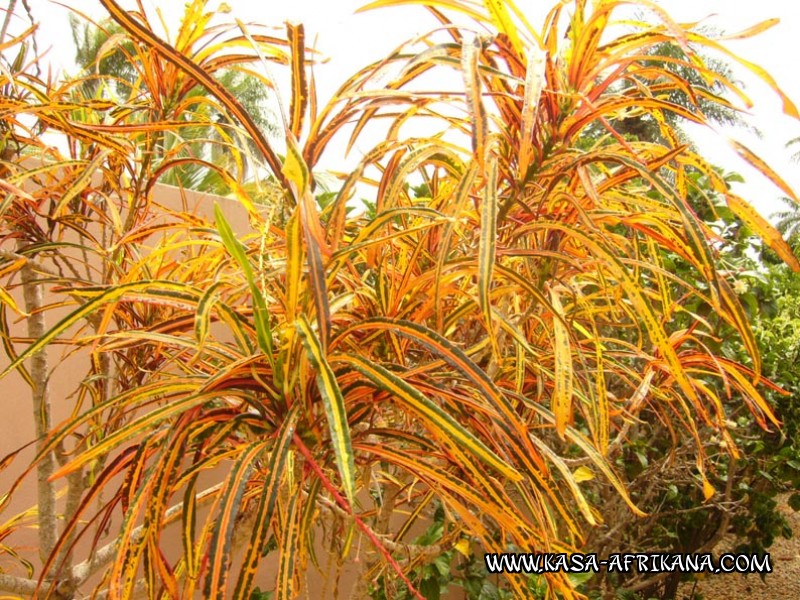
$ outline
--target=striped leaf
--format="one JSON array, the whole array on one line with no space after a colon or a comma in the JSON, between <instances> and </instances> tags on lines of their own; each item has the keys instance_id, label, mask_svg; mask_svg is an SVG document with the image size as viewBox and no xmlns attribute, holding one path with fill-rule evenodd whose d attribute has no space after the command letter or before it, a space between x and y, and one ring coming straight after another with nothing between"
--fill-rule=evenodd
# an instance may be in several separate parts
<instances>
[{"instance_id":1,"label":"striped leaf","mask_svg":"<svg viewBox=\"0 0 800 600\"><path fill-rule=\"evenodd\" d=\"M204 596L212 600L227 598L227 585L233 548L232 541L237 516L242 508L242 499L251 474L256 462L263 454L268 442L261 440L250 444L245 447L231 469L223 485L224 494L222 496L210 549L211 556L215 559L209 563L209 571L206 579Z\"/></svg>"},{"instance_id":2,"label":"striped leaf","mask_svg":"<svg viewBox=\"0 0 800 600\"><path fill-rule=\"evenodd\" d=\"M485 184L481 215L481 225L479 247L479 265L478 280L479 304L483 313L484 322L496 356L498 361L502 358L492 323L491 288L496 257L497 223L498 209L498 172L497 158L492 156L488 168L488 173Z\"/></svg>"},{"instance_id":3,"label":"striped leaf","mask_svg":"<svg viewBox=\"0 0 800 600\"><path fill-rule=\"evenodd\" d=\"M324 354L321 342L312 329L307 319L302 314L296 323L297 329L303 340L310 361L316 373L316 382L321 395L328 423L331 442L333 447L337 465L344 489L346 498L352 503L355 499L356 487L355 483L356 477L354 459L345 401L335 375Z\"/></svg>"},{"instance_id":4,"label":"striped leaf","mask_svg":"<svg viewBox=\"0 0 800 600\"><path fill-rule=\"evenodd\" d=\"M195 337L198 343L202 346L207 338L211 322L211 313L214 306L218 299L219 290L222 286L222 282L216 282L207 289L203 294L198 303L195 318Z\"/></svg>"},{"instance_id":5,"label":"striped leaf","mask_svg":"<svg viewBox=\"0 0 800 600\"><path fill-rule=\"evenodd\" d=\"M187 579L194 580L198 579L200 564L198 548L195 541L196 537L197 504L196 493L196 484L197 476L190 478L184 494L182 517L181 539L183 548L183 555L186 565Z\"/></svg>"},{"instance_id":6,"label":"striped leaf","mask_svg":"<svg viewBox=\"0 0 800 600\"><path fill-rule=\"evenodd\" d=\"M72 181L70 186L61 197L52 214L54 218L61 217L66 206L89 186L93 177L97 175L97 172L111 151L109 149L102 150L87 164L85 169Z\"/></svg>"},{"instance_id":7,"label":"striped leaf","mask_svg":"<svg viewBox=\"0 0 800 600\"><path fill-rule=\"evenodd\" d=\"M648 516L644 512L639 509L631 500L625 485L606 460L583 434L569 426L565 428L565 435L566 439L575 444L594 465L598 468L617 491L628 506L634 513L640 516ZM526 405L539 414L546 420L551 423L555 424L555 417L547 408L538 403L532 402L526 402Z\"/></svg>"},{"instance_id":8,"label":"striped leaf","mask_svg":"<svg viewBox=\"0 0 800 600\"><path fill-rule=\"evenodd\" d=\"M298 490L294 493L290 494L283 520L279 543L279 560L276 590L276 600L293 600L299 596L299 591L296 587L297 577L295 572L300 559L300 519L302 515L302 502L303 494Z\"/></svg>"},{"instance_id":9,"label":"striped leaf","mask_svg":"<svg viewBox=\"0 0 800 600\"><path fill-rule=\"evenodd\" d=\"M179 301L193 306L198 300L197 292L191 287L185 284L167 281L143 281L123 284L106 289L71 313L64 317L44 335L36 340L9 364L0 374L0 379L19 367L22 362L52 342L72 326L90 315L100 307L106 304L119 301L128 297L132 299L148 299L159 302Z\"/></svg>"},{"instance_id":10,"label":"striped leaf","mask_svg":"<svg viewBox=\"0 0 800 600\"><path fill-rule=\"evenodd\" d=\"M238 598L247 598L251 594L253 581L257 571L258 565L268 538L269 529L284 476L296 423L299 412L299 405L295 405L284 419L276 435L264 469L266 478L262 486L250 540L245 552L234 596Z\"/></svg>"},{"instance_id":11,"label":"striped leaf","mask_svg":"<svg viewBox=\"0 0 800 600\"><path fill-rule=\"evenodd\" d=\"M496 470L506 479L512 481L520 481L521 475L500 458L481 441L462 426L444 410L411 385L385 368L361 357L352 355L336 356L335 363L343 362L351 366L367 378L380 389L389 393L400 402L408 407L425 421L429 430L475 456Z\"/></svg>"},{"instance_id":12,"label":"striped leaf","mask_svg":"<svg viewBox=\"0 0 800 600\"><path fill-rule=\"evenodd\" d=\"M117 4L114 0L100 0L113 19L137 40L166 59L202 85L227 108L242 125L267 161L273 173L279 180L283 179L280 161L261 130L238 99L218 81L192 60L169 44L160 39L150 30Z\"/></svg>"},{"instance_id":13,"label":"striped leaf","mask_svg":"<svg viewBox=\"0 0 800 600\"><path fill-rule=\"evenodd\" d=\"M462 50L462 71L465 83L467 108L472 120L472 147L473 157L482 168L486 154L486 142L488 134L488 124L486 112L482 98L481 80L479 75L478 68L482 46L480 38L474 36L471 40L465 41Z\"/></svg>"},{"instance_id":14,"label":"striped leaf","mask_svg":"<svg viewBox=\"0 0 800 600\"><path fill-rule=\"evenodd\" d=\"M12 364L17 364L16 368L18 372L32 390L35 385L26 367L18 359L16 351L12 342L9 330L6 308L6 304L0 303L0 335L5 353L10 360ZM1 380L3 375L0 375Z\"/></svg>"},{"instance_id":15,"label":"striped leaf","mask_svg":"<svg viewBox=\"0 0 800 600\"><path fill-rule=\"evenodd\" d=\"M292 70L292 89L289 115L290 121L290 129L295 138L300 138L303 127L303 120L309 100L309 91L305 68L305 39L303 26L287 23L287 33L291 48Z\"/></svg>"},{"instance_id":16,"label":"striped leaf","mask_svg":"<svg viewBox=\"0 0 800 600\"><path fill-rule=\"evenodd\" d=\"M567 425L571 422L572 410L573 382L573 360L569 333L567 328L564 310L558 293L555 288L551 288L550 292L552 307L554 312L552 324L553 330L554 362L554 370L555 374L552 407L555 417L556 431L563 440Z\"/></svg>"},{"instance_id":17,"label":"striped leaf","mask_svg":"<svg viewBox=\"0 0 800 600\"><path fill-rule=\"evenodd\" d=\"M285 309L287 316L287 321L291 324L295 321L300 299L301 281L303 272L303 247L299 216L296 210L290 218L286 226L286 245L287 249L286 264L286 296Z\"/></svg>"},{"instance_id":18,"label":"striped leaf","mask_svg":"<svg viewBox=\"0 0 800 600\"><path fill-rule=\"evenodd\" d=\"M516 456L526 468L529 474L534 475L546 469L538 453L527 438L526 428L520 421L518 414L505 395L492 380L485 371L478 367L465 353L439 334L421 325L404 320L377 317L360 322L357 327L361 330L377 329L391 332L419 343L447 362L472 383L487 402L487 406L492 412L492 420L502 433L502 441L510 446ZM341 336L348 334L346 329Z\"/></svg>"},{"instance_id":19,"label":"striped leaf","mask_svg":"<svg viewBox=\"0 0 800 600\"><path fill-rule=\"evenodd\" d=\"M462 214L478 172L476 161L470 161L465 171L458 181L451 214L458 217ZM450 252L451 242L455 232L455 221L446 224L436 263L435 280L441 282L444 266ZM441 333L443 329L442 296L442 286L437 285L434 290L435 296L436 330Z\"/></svg>"}]
</instances>

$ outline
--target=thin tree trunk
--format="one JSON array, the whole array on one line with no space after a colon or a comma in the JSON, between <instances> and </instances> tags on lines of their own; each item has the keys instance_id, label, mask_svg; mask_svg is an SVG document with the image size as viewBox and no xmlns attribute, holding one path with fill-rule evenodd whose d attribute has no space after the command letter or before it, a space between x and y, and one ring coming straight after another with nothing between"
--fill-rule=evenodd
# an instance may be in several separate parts
<instances>
[{"instance_id":1,"label":"thin tree trunk","mask_svg":"<svg viewBox=\"0 0 800 600\"><path fill-rule=\"evenodd\" d=\"M54 485L48 480L55 470L55 455L51 452L44 456L37 465L39 554L44 564L55 546L57 538L56 499ZM41 450L47 435L51 428L50 401L48 379L49 372L47 350L43 349L32 356L30 360L30 373L33 384L32 392L33 412L37 442L37 450ZM20 272L26 312L30 315L27 319L27 335L32 340L40 339L46 331L45 317L43 310L43 291L33 267L28 263L21 268Z\"/></svg>"}]
</instances>

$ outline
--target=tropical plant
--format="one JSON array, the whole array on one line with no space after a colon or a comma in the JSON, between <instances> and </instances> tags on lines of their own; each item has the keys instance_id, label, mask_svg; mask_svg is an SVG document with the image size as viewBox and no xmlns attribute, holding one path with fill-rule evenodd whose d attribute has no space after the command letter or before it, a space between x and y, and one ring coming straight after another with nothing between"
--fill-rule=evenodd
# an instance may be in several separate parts
<instances>
[{"instance_id":1,"label":"tropical plant","mask_svg":"<svg viewBox=\"0 0 800 600\"><path fill-rule=\"evenodd\" d=\"M663 99L692 113L699 111L708 122L726 125L746 126L747 123L740 114L725 98L725 86L717 79L707 78L695 69L684 65L693 61L678 43L665 42L646 49L651 61L642 64L662 68L666 79L667 73L684 81L686 85L675 87L663 95ZM617 132L634 140L645 141L661 141L661 126L651 115L622 112L609 120ZM720 75L723 80L732 80L733 74L730 63L711 55L703 55L702 60L706 68ZM626 89L638 86L651 87L653 82L646 77L634 75L616 83L619 92L623 94ZM688 136L682 135L679 125L684 120L679 113L664 109L663 116L686 143L690 143ZM602 135L608 131L602 123L596 123L589 131L594 130L595 135Z\"/></svg>"},{"instance_id":2,"label":"tropical plant","mask_svg":"<svg viewBox=\"0 0 800 600\"><path fill-rule=\"evenodd\" d=\"M3 43L2 156L0 171L4 200L1 208L3 276L0 322L5 351L13 361L15 340L40 338L47 330L47 316L63 304L86 305L82 292L91 287L122 284L171 270L143 245L155 235L176 235L199 224L187 214L171 218L166 210L153 204L153 188L169 170L195 164L218 175L246 204L252 198L243 188L246 156L237 140L246 139L227 121L208 123L204 118L206 108L215 106L213 98L196 98L196 85L154 54L145 56L134 102L119 103L99 96L80 78L53 85L38 78L38 63L31 57L32 29ZM81 504L107 457L93 463L91 472L80 469L67 478L66 492L47 480L71 452L59 442L56 454L45 449L35 468L38 481L38 548L41 568L52 562L60 566L56 594L70 598L81 583L114 554L110 545L104 560L76 563L71 547L76 539L68 526L83 508ZM55 397L50 382L51 361L47 351L38 353L26 368L17 371L31 389L37 448L41 448L53 422L53 408L72 398L76 413L87 405L100 404L126 387L134 387L142 381L143 353L123 351L113 353L93 352L82 355L85 374L77 389L60 390ZM204 53L196 58L210 76L223 64L228 71L255 57L220 55L220 50L236 42L236 30L221 45L214 36L225 34L221 29L204 27L212 17L199 2L190 6L177 36L185 53L196 43ZM108 327L122 331L159 322L172 310L125 303L106 318L94 313L81 320L76 335L95 334ZM230 171L196 156L182 156L180 143L161 153L160 140L199 125L217 132L208 145L224 145L233 162ZM64 152L50 146L42 136L49 128L65 136ZM27 595L37 587L25 577L21 583L12 579L3 586ZM25 332L9 323L12 312L24 319ZM112 428L124 417L124 410L105 423ZM281 42L275 39L273 55L280 58ZM59 528L68 530L59 541ZM250 43L239 33L239 43ZM19 520L8 520L19 530ZM35 571L25 568L28 577Z\"/></svg>"},{"instance_id":3,"label":"tropical plant","mask_svg":"<svg viewBox=\"0 0 800 600\"><path fill-rule=\"evenodd\" d=\"M779 211L772 215L774 219L777 219L776 227L788 242L795 254L800 254L800 212L796 204L788 198L783 197L781 200L786 206L785 210Z\"/></svg>"},{"instance_id":4,"label":"tropical plant","mask_svg":"<svg viewBox=\"0 0 800 600\"><path fill-rule=\"evenodd\" d=\"M714 86L748 101L731 81L703 64L698 48L727 52L720 42L674 23L658 6L643 3L655 17L619 34L611 27L617 0L556 5L538 32L512 2L427 2L437 28L351 76L327 104L318 105L301 26L287 24L286 39L212 25L203 0L192 1L173 45L155 35L142 11L126 12L113 0L100 0L141 54L144 105L118 104L104 97L75 101L81 80L50 87L20 67L0 72L6 90L3 131L13 151L3 164L3 237L17 246L4 254L3 283L8 288L19 271L26 296L46 286L58 300L17 305L11 292L3 294L3 311L17 310L30 326L24 337L3 328L9 363L1 375L24 377L34 391L39 485L41 562L30 574L0 574L0 587L18 593L75 598L97 573L95 589L112 598L129 598L142 588L149 597L251 597L260 565L275 563L274 597L296 597L309 562L320 569L324 535L331 559L360 565L351 597L435 594L442 582L426 565L451 552L574 551L602 520L601 502L585 482L602 479L631 512L640 514L618 459L638 418L648 412L670 432L664 447L689 439L696 488L706 501L716 494L703 439L712 430L731 457L739 454L729 428L729 406L744 407L763 428L778 422L764 396L758 348L746 314L719 259L716 233L695 215L690 194L710 203L709 188L794 269L800 265L776 230L730 190L723 177L681 141L669 113L703 124L707 115L697 97L732 108ZM224 175L250 217L251 231L237 236L218 205L213 226L201 216L162 208L153 194L160 175L189 161L222 171L201 157L156 152L169 131L213 124L194 106L200 97L226 118L217 130L232 151L252 142L277 191L271 205L258 209L242 184L243 168ZM283 119L284 159L238 100L215 76L222 69L272 59L290 66L291 96ZM313 169L332 139L350 127L349 144L383 124L383 135L323 206L315 200ZM46 416L47 351L57 344L86 357L89 368L67 419L54 425ZM576 597L575 582L561 572L534 579L510 573L498 593ZM64 130L75 156L60 156L43 145L22 116L33 114L38 126ZM659 140L630 140L612 125L624 116L659 122ZM734 361L712 343L721 326L741 338L745 356ZM737 150L794 198L792 190L763 162L739 144ZM653 61L650 50L665 42L679 45L685 55ZM54 487L66 478L68 504L59 523ZM371 214L348 210L356 192L374 202ZM701 76L710 87L694 87L665 61ZM787 113L798 113L765 72L742 60L782 96ZM404 125L419 119L431 133L406 138ZM474 28L453 25L446 11L458 11L474 21ZM432 520L437 530L412 542L412 530ZM693 111L669 99L676 91L695 103ZM52 309L69 310L49 327L43 321ZM39 151L43 164L31 167L22 157ZM181 541L178 549L166 550L168 530ZM379 0L370 9L404 2ZM88 546L84 563L72 558Z\"/></svg>"},{"instance_id":5,"label":"tropical plant","mask_svg":"<svg viewBox=\"0 0 800 600\"><path fill-rule=\"evenodd\" d=\"M785 238L796 255L800 254L800 212L796 203L791 198L783 197L780 199L785 206L785 209L777 212L772 215L773 220L777 220L776 227ZM800 143L800 138L793 138L786 144L787 149ZM792 155L792 159L795 163L800 162L800 153L796 152Z\"/></svg>"},{"instance_id":6,"label":"tropical plant","mask_svg":"<svg viewBox=\"0 0 800 600\"><path fill-rule=\"evenodd\" d=\"M777 537L792 535L775 496L797 487L800 482L796 401L796 369L791 367L797 336L790 335L797 275L785 272L785 265L766 267L755 260L759 245L748 228L740 223L726 206L715 203L713 214L698 210L718 231L720 252L718 266L734 276L733 287L752 323L765 375L784 390L768 389L766 395L771 406L779 407L784 431L763 430L751 414L744 410L737 398L725 395L722 382L709 382L726 408L730 435L742 454L733 460L727 449L727 442L709 428L702 426L700 435L708 461L710 477L720 493L708 501L698 488L693 458L694 440L671 436L667 426L646 409L639 416L617 458L618 467L625 472L629 490L637 505L649 514L645 519L631 518L603 482L594 481L590 484L601 501L603 516L615 527L591 530L585 546L599 552L635 552L644 547L651 551L699 553L712 551L724 536L733 534L738 552L763 553ZM597 594L604 588L616 589L618 594L633 594L643 598L677 598L680 584L694 576L674 571L670 573L633 573L595 576L586 584L589 591ZM743 360L748 355L740 339L730 334L727 327L717 327L718 338L706 340L716 353L734 360ZM685 264L666 255L667 267L682 278L692 277ZM716 318L703 302L690 302L685 309L706 319ZM678 326L687 325L685 317L676 316ZM725 180L734 181L739 176L727 175ZM697 179L698 189L705 189L702 180Z\"/></svg>"},{"instance_id":7,"label":"tropical plant","mask_svg":"<svg viewBox=\"0 0 800 600\"><path fill-rule=\"evenodd\" d=\"M244 169L243 179L257 180L258 173L248 172L249 154L231 151L231 145L247 143L247 139L235 137L235 127L226 114L218 109L202 87L183 84L177 90L158 88L147 82L148 73L152 73L154 66L146 64L153 59L128 36L120 26L109 20L94 24L83 21L72 13L70 20L79 74L71 77L82 82L81 96L111 99L119 104L151 105L166 108L174 120L186 122L185 126L176 126L173 131L164 131L154 148L155 160L162 160L167 157L199 158L216 166L215 171L203 166L201 162L189 161L167 170L161 176L158 182L225 195L231 192L230 185L219 174L220 169L230 171ZM269 83L232 62L233 69L219 68L215 74L218 81L240 101L256 125L264 132L276 134L276 127L268 105L269 94L273 93ZM202 39L188 37L182 51L188 54L203 52ZM143 96L159 93L169 97L147 102ZM176 81L165 80L160 85L177 85ZM150 117L143 115L145 122Z\"/></svg>"}]
</instances>

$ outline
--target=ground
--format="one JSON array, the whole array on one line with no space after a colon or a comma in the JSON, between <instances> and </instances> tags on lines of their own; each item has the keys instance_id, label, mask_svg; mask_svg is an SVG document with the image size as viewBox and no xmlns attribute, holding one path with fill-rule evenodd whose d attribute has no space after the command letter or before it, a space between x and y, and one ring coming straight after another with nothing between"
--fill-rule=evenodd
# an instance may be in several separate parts
<instances>
[{"instance_id":1,"label":"ground","mask_svg":"<svg viewBox=\"0 0 800 600\"><path fill-rule=\"evenodd\" d=\"M682 586L677 598L684 600L731 600L736 599L759 600L800 600L800 512L793 511L786 503L788 495L781 497L780 505L795 535L790 539L778 538L769 550L773 571L763 582L758 575L743 576L738 574L712 575L698 581L696 585L692 583ZM723 539L714 552L719 553L728 551L732 545L732 539Z\"/></svg>"}]
</instances>

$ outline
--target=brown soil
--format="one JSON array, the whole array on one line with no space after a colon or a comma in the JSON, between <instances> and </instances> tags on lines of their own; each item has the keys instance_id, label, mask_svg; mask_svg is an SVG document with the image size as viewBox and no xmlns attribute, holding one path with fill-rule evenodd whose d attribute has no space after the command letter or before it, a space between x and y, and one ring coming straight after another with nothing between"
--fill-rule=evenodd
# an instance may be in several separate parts
<instances>
[{"instance_id":1,"label":"brown soil","mask_svg":"<svg viewBox=\"0 0 800 600\"><path fill-rule=\"evenodd\" d=\"M683 584L676 598L696 600L700 597L704 600L800 600L800 512L793 511L786 503L788 494L780 498L780 506L794 533L792 539L778 538L769 550L773 572L767 575L764 581L756 574L747 575L733 574L708 575L696 583ZM714 550L715 554L731 551L733 540L726 538Z\"/></svg>"}]
</instances>

